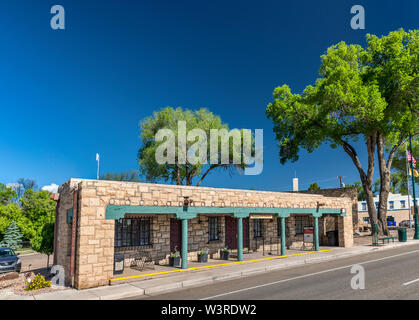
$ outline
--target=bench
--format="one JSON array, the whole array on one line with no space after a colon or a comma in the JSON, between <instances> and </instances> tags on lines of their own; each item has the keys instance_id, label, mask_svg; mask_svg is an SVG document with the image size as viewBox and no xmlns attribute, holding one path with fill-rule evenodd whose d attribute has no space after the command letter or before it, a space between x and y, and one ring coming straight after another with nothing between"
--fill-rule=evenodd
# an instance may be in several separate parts
<instances>
[{"instance_id":1,"label":"bench","mask_svg":"<svg viewBox=\"0 0 419 320\"><path fill-rule=\"evenodd\" d=\"M392 240L393 244L396 237L392 236L387 236L389 237L384 237L377 239L383 242L382 243L383 245L386 241L388 244L390 240Z\"/></svg>"},{"instance_id":2,"label":"bench","mask_svg":"<svg viewBox=\"0 0 419 320\"><path fill-rule=\"evenodd\" d=\"M155 270L154 261L152 257L151 252L145 251L140 251L130 255L129 258L132 259L130 264L130 268L137 270L142 271L146 266Z\"/></svg>"}]
</instances>

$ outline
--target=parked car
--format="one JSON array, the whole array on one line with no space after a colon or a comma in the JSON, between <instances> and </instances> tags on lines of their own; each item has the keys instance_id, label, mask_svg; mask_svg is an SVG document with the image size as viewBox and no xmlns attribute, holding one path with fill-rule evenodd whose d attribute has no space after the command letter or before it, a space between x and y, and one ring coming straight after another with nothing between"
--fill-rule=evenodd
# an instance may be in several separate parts
<instances>
[{"instance_id":1,"label":"parked car","mask_svg":"<svg viewBox=\"0 0 419 320\"><path fill-rule=\"evenodd\" d=\"M21 261L18 257L18 254L14 254L16 253L10 248L7 248L3 247L1 248L0 249L0 273L13 272L15 272L14 271L19 273L21 270Z\"/></svg>"},{"instance_id":2,"label":"parked car","mask_svg":"<svg viewBox=\"0 0 419 320\"><path fill-rule=\"evenodd\" d=\"M415 224L414 221L415 220L404 220L399 223L399 227L406 227L413 228Z\"/></svg>"}]
</instances>

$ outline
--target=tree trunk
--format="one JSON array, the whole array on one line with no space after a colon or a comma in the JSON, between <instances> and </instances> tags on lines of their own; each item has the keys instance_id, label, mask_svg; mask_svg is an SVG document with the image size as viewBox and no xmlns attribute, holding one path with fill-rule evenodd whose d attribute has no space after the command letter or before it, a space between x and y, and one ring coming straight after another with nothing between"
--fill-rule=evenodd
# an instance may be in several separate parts
<instances>
[{"instance_id":1,"label":"tree trunk","mask_svg":"<svg viewBox=\"0 0 419 320\"><path fill-rule=\"evenodd\" d=\"M367 173L365 173L363 169L360 161L356 151L350 144L345 141L341 140L343 147L344 151L349 155L357 169L358 170L366 198L369 217L370 217L371 225L378 224L377 214L373 198L374 196L372 190L373 179L374 165L374 158L376 139L376 134L374 134L367 136L366 139L368 158L368 164Z\"/></svg>"},{"instance_id":2,"label":"tree trunk","mask_svg":"<svg viewBox=\"0 0 419 320\"><path fill-rule=\"evenodd\" d=\"M379 230L380 234L389 235L389 232L387 224L387 208L388 196L390 191L391 171L392 162L394 155L396 151L403 142L403 139L400 139L398 143L390 150L387 161L385 160L383 136L379 132L377 135L377 152L379 168L380 176L380 186L379 201L378 214Z\"/></svg>"}]
</instances>

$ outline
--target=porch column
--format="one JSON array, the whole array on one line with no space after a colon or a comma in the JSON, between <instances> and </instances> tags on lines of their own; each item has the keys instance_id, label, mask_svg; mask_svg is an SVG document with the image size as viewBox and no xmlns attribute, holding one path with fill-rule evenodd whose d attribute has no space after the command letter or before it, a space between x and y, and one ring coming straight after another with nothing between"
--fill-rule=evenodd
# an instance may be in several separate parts
<instances>
[{"instance_id":1,"label":"porch column","mask_svg":"<svg viewBox=\"0 0 419 320\"><path fill-rule=\"evenodd\" d=\"M182 219L182 248L181 267L182 269L186 269L188 266L187 260L188 256L188 219Z\"/></svg>"},{"instance_id":2,"label":"porch column","mask_svg":"<svg viewBox=\"0 0 419 320\"><path fill-rule=\"evenodd\" d=\"M314 245L315 251L319 251L319 233L318 220L318 216L314 216Z\"/></svg>"},{"instance_id":3,"label":"porch column","mask_svg":"<svg viewBox=\"0 0 419 320\"><path fill-rule=\"evenodd\" d=\"M238 220L237 226L238 230L237 235L238 233L237 241L238 257L238 261L243 261L243 222L241 217L239 217Z\"/></svg>"},{"instance_id":4,"label":"porch column","mask_svg":"<svg viewBox=\"0 0 419 320\"><path fill-rule=\"evenodd\" d=\"M281 254L282 256L286 255L286 236L285 219L286 219L285 217L281 217Z\"/></svg>"}]
</instances>

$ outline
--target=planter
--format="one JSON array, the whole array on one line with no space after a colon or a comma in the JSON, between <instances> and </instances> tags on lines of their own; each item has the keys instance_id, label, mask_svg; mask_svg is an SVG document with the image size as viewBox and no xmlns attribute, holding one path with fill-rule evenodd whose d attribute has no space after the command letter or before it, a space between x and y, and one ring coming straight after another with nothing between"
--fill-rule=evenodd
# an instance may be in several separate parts
<instances>
[{"instance_id":1,"label":"planter","mask_svg":"<svg viewBox=\"0 0 419 320\"><path fill-rule=\"evenodd\" d=\"M208 253L204 254L198 254L198 262L202 262L203 263L208 262Z\"/></svg>"},{"instance_id":2,"label":"planter","mask_svg":"<svg viewBox=\"0 0 419 320\"><path fill-rule=\"evenodd\" d=\"M175 267L180 265L180 259L182 258L178 257L169 257L169 265Z\"/></svg>"},{"instance_id":3,"label":"planter","mask_svg":"<svg viewBox=\"0 0 419 320\"><path fill-rule=\"evenodd\" d=\"M221 251L220 254L222 260L229 260L229 258L230 252L228 251Z\"/></svg>"}]
</instances>

